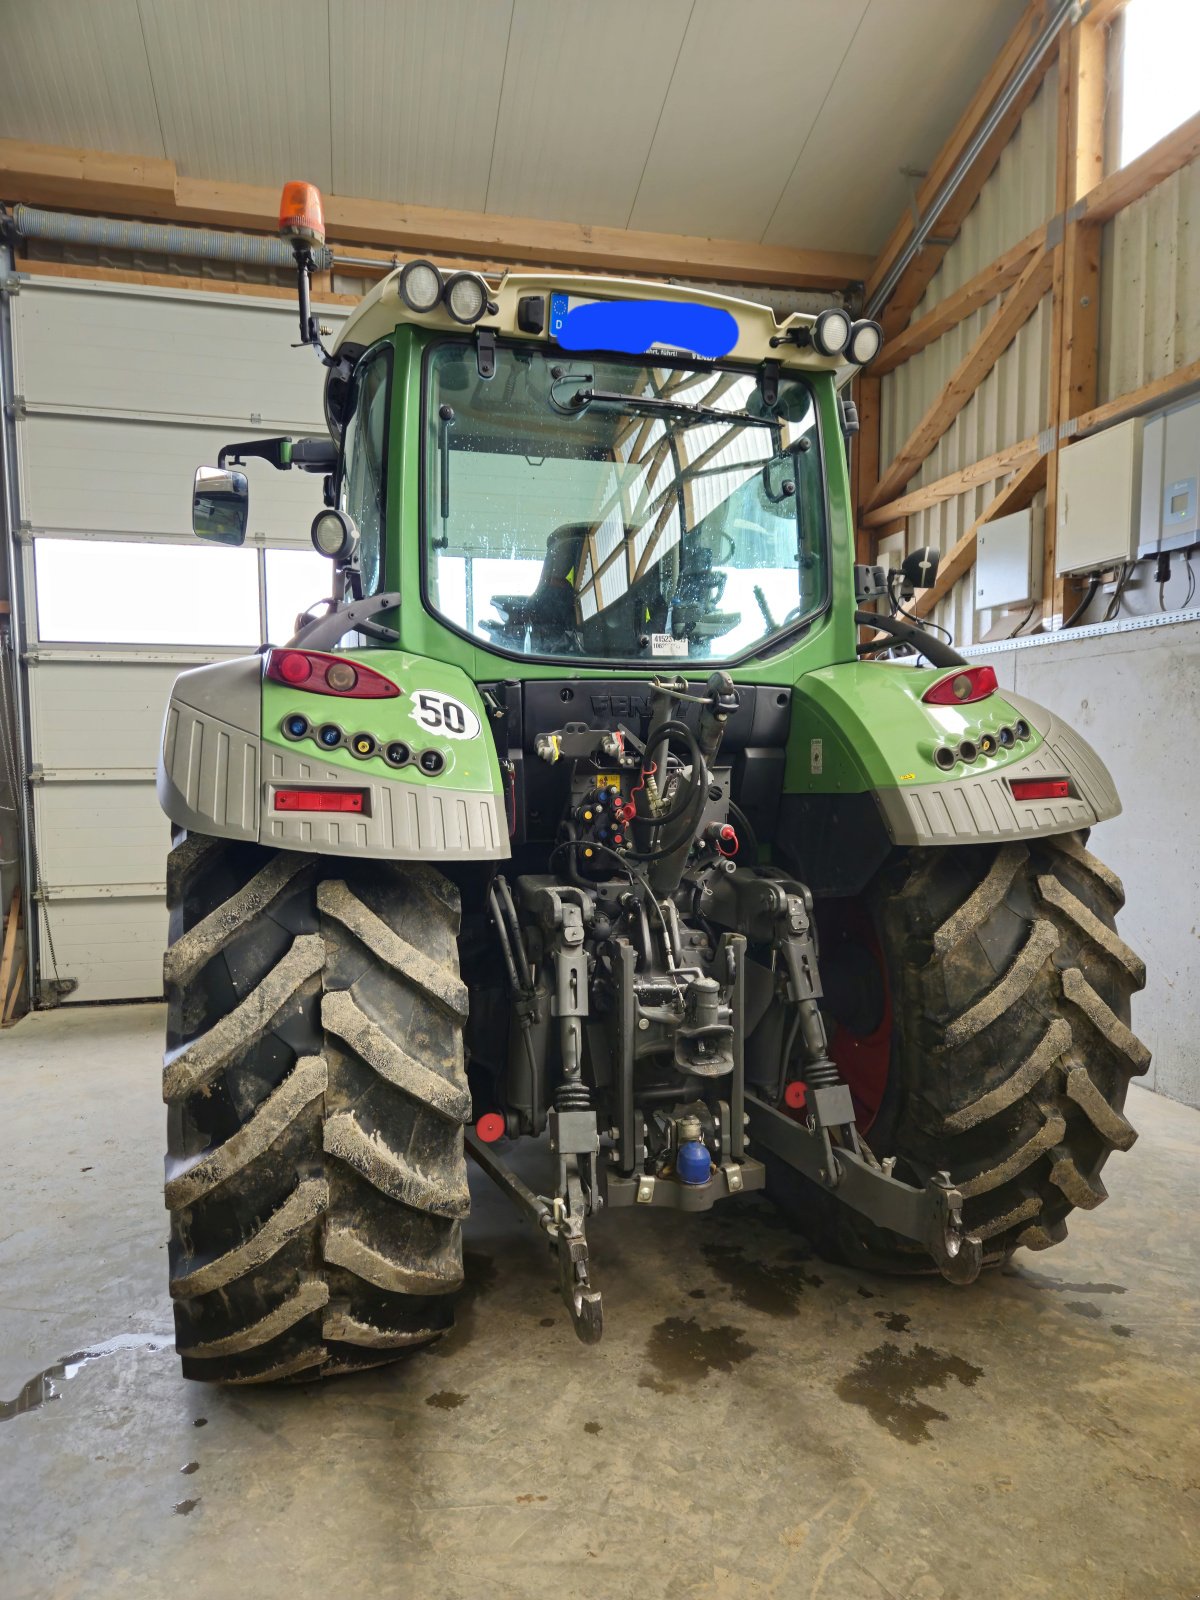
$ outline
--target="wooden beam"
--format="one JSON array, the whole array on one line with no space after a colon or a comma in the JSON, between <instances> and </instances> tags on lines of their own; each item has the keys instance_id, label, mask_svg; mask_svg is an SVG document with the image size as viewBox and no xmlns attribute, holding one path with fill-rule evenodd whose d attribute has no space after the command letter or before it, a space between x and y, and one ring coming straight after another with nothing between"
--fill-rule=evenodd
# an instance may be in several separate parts
<instances>
[{"instance_id":1,"label":"wooden beam","mask_svg":"<svg viewBox=\"0 0 1200 1600\"><path fill-rule=\"evenodd\" d=\"M1012 512L1025 509L1046 482L1047 456L1041 456L1010 479L985 507L980 515L940 562L936 581L930 589L920 592L906 609L917 617L927 616L963 576L967 575L975 563L978 532L986 523Z\"/></svg>"},{"instance_id":2,"label":"wooden beam","mask_svg":"<svg viewBox=\"0 0 1200 1600\"><path fill-rule=\"evenodd\" d=\"M860 518L862 526L871 529L883 529L917 512L956 496L981 483L992 481L1027 466L1042 453L1039 439L1035 436L1018 442L876 509L865 511Z\"/></svg>"},{"instance_id":3,"label":"wooden beam","mask_svg":"<svg viewBox=\"0 0 1200 1600\"><path fill-rule=\"evenodd\" d=\"M1062 239L1055 249L1048 398L1053 442L1047 465L1047 502L1043 546L1042 616L1047 625L1056 625L1074 605L1073 581L1059 576L1056 569L1058 480L1061 442L1067 424L1097 401L1098 369L1101 223L1085 217L1084 199L1103 181L1109 24L1093 15L1080 22L1060 39L1059 94L1057 129L1056 208L1066 219Z\"/></svg>"},{"instance_id":4,"label":"wooden beam","mask_svg":"<svg viewBox=\"0 0 1200 1600\"><path fill-rule=\"evenodd\" d=\"M21 274L128 284L235 295L243 297L280 300L294 305L296 297L295 286L252 283L229 279L147 272L129 268L114 268L98 265L38 260L16 255L13 266ZM314 309L319 310L322 305L355 306L360 303L360 296L333 294L314 283Z\"/></svg>"},{"instance_id":5,"label":"wooden beam","mask_svg":"<svg viewBox=\"0 0 1200 1600\"><path fill-rule=\"evenodd\" d=\"M939 302L933 309L886 344L871 368L872 375L879 377L894 369L918 353L1013 284L1027 264L1031 255L1045 248L1046 228L1042 225L997 258L959 288Z\"/></svg>"},{"instance_id":6,"label":"wooden beam","mask_svg":"<svg viewBox=\"0 0 1200 1600\"><path fill-rule=\"evenodd\" d=\"M1032 47L1045 21L1044 0L1031 0L989 71L930 167L915 197L916 210L923 215L959 160L1008 80ZM866 279L866 294L870 298L898 258L913 234L913 217L907 213L899 221L873 265Z\"/></svg>"},{"instance_id":7,"label":"wooden beam","mask_svg":"<svg viewBox=\"0 0 1200 1600\"><path fill-rule=\"evenodd\" d=\"M1075 431L1062 443L1067 447L1073 438L1082 438L1133 417L1143 414L1200 388L1200 361L1195 361L1123 395L1083 413L1075 419Z\"/></svg>"},{"instance_id":8,"label":"wooden beam","mask_svg":"<svg viewBox=\"0 0 1200 1600\"><path fill-rule=\"evenodd\" d=\"M856 520L859 512L875 489L879 468L881 433L881 387L879 378L873 373L859 372L854 381L854 393L859 416L860 429L852 454L852 503L855 516L856 538L856 560L865 564L873 560L875 537Z\"/></svg>"},{"instance_id":9,"label":"wooden beam","mask_svg":"<svg viewBox=\"0 0 1200 1600\"><path fill-rule=\"evenodd\" d=\"M1118 14L1129 4L1129 0L1086 0L1082 20L1090 25L1107 29L1115 20Z\"/></svg>"},{"instance_id":10,"label":"wooden beam","mask_svg":"<svg viewBox=\"0 0 1200 1600\"><path fill-rule=\"evenodd\" d=\"M908 483L1035 310L1050 285L1051 259L1040 252L1029 261L1014 285L962 359L943 391L937 396L883 474L869 508L874 509L894 498Z\"/></svg>"},{"instance_id":11,"label":"wooden beam","mask_svg":"<svg viewBox=\"0 0 1200 1600\"><path fill-rule=\"evenodd\" d=\"M422 207L331 194L323 198L330 240L452 253L601 270L803 288L840 288L867 275L871 258L861 254L765 245L757 242L698 237ZM170 162L0 140L0 195L8 201L65 206L84 211L171 220L259 233L276 232L278 190L179 176Z\"/></svg>"},{"instance_id":12,"label":"wooden beam","mask_svg":"<svg viewBox=\"0 0 1200 1600\"><path fill-rule=\"evenodd\" d=\"M1082 219L1098 223L1109 219L1200 156L1200 112L1197 112L1137 158L1091 187L1083 196L1081 214Z\"/></svg>"}]
</instances>

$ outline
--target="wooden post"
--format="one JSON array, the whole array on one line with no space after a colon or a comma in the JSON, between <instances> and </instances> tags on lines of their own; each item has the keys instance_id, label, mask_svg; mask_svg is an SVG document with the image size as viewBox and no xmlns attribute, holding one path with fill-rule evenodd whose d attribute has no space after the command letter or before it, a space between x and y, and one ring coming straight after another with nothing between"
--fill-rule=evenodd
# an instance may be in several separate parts
<instances>
[{"instance_id":1,"label":"wooden post","mask_svg":"<svg viewBox=\"0 0 1200 1600\"><path fill-rule=\"evenodd\" d=\"M1103 181L1104 119L1108 31L1112 15L1086 16L1060 40L1056 191L1056 212L1067 219L1054 254L1050 384L1048 398L1053 442L1048 460L1044 552L1042 617L1044 626L1058 626L1078 600L1080 585L1056 575L1057 499L1062 425L1096 406L1098 393L1099 282L1102 221L1088 219L1079 203Z\"/></svg>"}]
</instances>

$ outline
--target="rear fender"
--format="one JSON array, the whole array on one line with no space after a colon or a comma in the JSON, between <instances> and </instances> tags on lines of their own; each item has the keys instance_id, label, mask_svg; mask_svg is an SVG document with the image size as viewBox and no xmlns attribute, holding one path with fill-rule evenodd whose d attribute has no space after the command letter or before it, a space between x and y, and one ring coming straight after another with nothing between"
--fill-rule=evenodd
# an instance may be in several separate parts
<instances>
[{"instance_id":1,"label":"rear fender","mask_svg":"<svg viewBox=\"0 0 1200 1600\"><path fill-rule=\"evenodd\" d=\"M158 768L158 801L172 822L190 831L306 852L403 860L424 859L444 861L506 858L510 852L501 774L484 706L473 683L457 668L395 650L338 652L345 659L370 666L400 688L398 696L373 699L316 694L264 679L264 655L237 658L185 672L175 682L165 721ZM290 788L361 791L362 812L283 812L276 804L277 791ZM381 750L392 741L409 745L415 759L398 769L387 764ZM350 743L326 750L316 739L316 730L328 726L339 727ZM311 731L296 739L283 733L285 721L293 715L305 717ZM417 759L422 751L437 751L443 768L433 776L423 772ZM355 734L370 735L374 752L362 759L352 749Z\"/></svg>"},{"instance_id":2,"label":"rear fender","mask_svg":"<svg viewBox=\"0 0 1200 1600\"><path fill-rule=\"evenodd\" d=\"M870 795L892 845L919 846L989 842L1083 830L1121 812L1115 786L1103 762L1081 736L1046 708L1006 690L969 705L931 706L920 698L932 684L952 674L945 669L924 669L860 661L818 669L800 679L792 699L793 720L784 797L845 797ZM1069 796L1055 799L1021 799L1012 792L1015 779L1068 779ZM939 766L939 751L954 754L952 767ZM979 752L989 738L998 742L993 755ZM963 759L963 745L976 747L973 759Z\"/></svg>"}]
</instances>

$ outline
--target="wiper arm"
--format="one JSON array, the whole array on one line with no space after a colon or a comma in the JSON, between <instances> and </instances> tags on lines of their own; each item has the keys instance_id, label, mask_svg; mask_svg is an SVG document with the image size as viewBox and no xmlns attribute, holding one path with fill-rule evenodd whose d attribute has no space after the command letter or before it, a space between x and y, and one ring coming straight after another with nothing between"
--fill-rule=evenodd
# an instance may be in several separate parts
<instances>
[{"instance_id":1,"label":"wiper arm","mask_svg":"<svg viewBox=\"0 0 1200 1600\"><path fill-rule=\"evenodd\" d=\"M555 408L567 415L579 414L593 404L615 406L625 411L686 417L729 424L761 426L770 429L777 426L777 419L757 416L746 412L732 412L709 406L684 402L662 397L637 396L585 387L576 391L565 404L552 397Z\"/></svg>"}]
</instances>

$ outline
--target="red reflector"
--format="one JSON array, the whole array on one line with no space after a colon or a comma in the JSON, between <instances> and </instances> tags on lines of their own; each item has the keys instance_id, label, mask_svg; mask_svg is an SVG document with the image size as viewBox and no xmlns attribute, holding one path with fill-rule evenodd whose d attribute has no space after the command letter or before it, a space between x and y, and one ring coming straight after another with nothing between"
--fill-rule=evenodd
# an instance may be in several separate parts
<instances>
[{"instance_id":1,"label":"red reflector","mask_svg":"<svg viewBox=\"0 0 1200 1600\"><path fill-rule=\"evenodd\" d=\"M312 663L306 655L300 652L281 652L275 664L278 678L292 685L303 684L312 674Z\"/></svg>"},{"instance_id":2,"label":"red reflector","mask_svg":"<svg viewBox=\"0 0 1200 1600\"><path fill-rule=\"evenodd\" d=\"M343 698L385 698L399 696L402 691L397 685L370 667L325 653L284 649L271 649L267 655L265 674L268 679L315 694L334 695Z\"/></svg>"},{"instance_id":3,"label":"red reflector","mask_svg":"<svg viewBox=\"0 0 1200 1600\"><path fill-rule=\"evenodd\" d=\"M801 1110L805 1108L807 1097L806 1085L802 1082L797 1080L787 1084L784 1094L785 1104L793 1110Z\"/></svg>"},{"instance_id":4,"label":"red reflector","mask_svg":"<svg viewBox=\"0 0 1200 1600\"><path fill-rule=\"evenodd\" d=\"M506 1134L506 1119L502 1114L495 1112L488 1112L481 1116L475 1124L475 1131L478 1137L482 1142L489 1143L496 1142Z\"/></svg>"},{"instance_id":5,"label":"red reflector","mask_svg":"<svg viewBox=\"0 0 1200 1600\"><path fill-rule=\"evenodd\" d=\"M1018 800L1063 799L1070 797L1069 779L1029 780L1018 780L1010 781L1010 786L1013 797Z\"/></svg>"},{"instance_id":6,"label":"red reflector","mask_svg":"<svg viewBox=\"0 0 1200 1600\"><path fill-rule=\"evenodd\" d=\"M304 812L335 812L364 813L365 791L357 790L280 789L275 792L274 805L275 811Z\"/></svg>"},{"instance_id":7,"label":"red reflector","mask_svg":"<svg viewBox=\"0 0 1200 1600\"><path fill-rule=\"evenodd\" d=\"M962 668L932 685L922 696L923 702L938 705L957 705L968 704L982 699L997 691L997 681L994 669L990 666Z\"/></svg>"}]
</instances>

